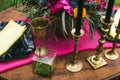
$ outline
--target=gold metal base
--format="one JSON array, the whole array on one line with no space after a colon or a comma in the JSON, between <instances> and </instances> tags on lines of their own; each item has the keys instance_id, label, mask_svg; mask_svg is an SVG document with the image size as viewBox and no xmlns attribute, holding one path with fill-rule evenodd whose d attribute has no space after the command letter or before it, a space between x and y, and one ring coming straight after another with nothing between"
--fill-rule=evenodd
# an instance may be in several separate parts
<instances>
[{"instance_id":1,"label":"gold metal base","mask_svg":"<svg viewBox=\"0 0 120 80\"><path fill-rule=\"evenodd\" d=\"M84 35L84 32L81 28L80 32L80 35L75 35L75 29L74 27L71 31L72 36L75 37L79 37L79 38Z\"/></svg>"},{"instance_id":2,"label":"gold metal base","mask_svg":"<svg viewBox=\"0 0 120 80\"><path fill-rule=\"evenodd\" d=\"M65 66L67 70L71 71L72 72L76 72L80 71L83 67L82 62L81 61L77 61L77 62L73 64L72 62L66 63L66 66Z\"/></svg>"},{"instance_id":3,"label":"gold metal base","mask_svg":"<svg viewBox=\"0 0 120 80\"><path fill-rule=\"evenodd\" d=\"M114 60L118 59L119 55L117 51L113 51L107 50L105 52L105 57L110 60Z\"/></svg>"},{"instance_id":4,"label":"gold metal base","mask_svg":"<svg viewBox=\"0 0 120 80\"><path fill-rule=\"evenodd\" d=\"M91 64L91 66L95 69L99 68L107 64L105 60L101 57L100 56L99 60L95 60L95 58L94 60L95 56L95 55L88 58L87 57L87 61Z\"/></svg>"}]
</instances>

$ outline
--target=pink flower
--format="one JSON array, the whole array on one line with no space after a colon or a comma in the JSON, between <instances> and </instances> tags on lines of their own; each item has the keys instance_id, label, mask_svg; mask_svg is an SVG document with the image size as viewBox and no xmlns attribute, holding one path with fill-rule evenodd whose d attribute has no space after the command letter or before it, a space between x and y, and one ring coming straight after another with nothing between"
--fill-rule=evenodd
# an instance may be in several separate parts
<instances>
[{"instance_id":1,"label":"pink flower","mask_svg":"<svg viewBox=\"0 0 120 80\"><path fill-rule=\"evenodd\" d=\"M73 14L73 8L70 6L69 1L70 0L48 0L48 5L50 8L50 12L51 14L60 13L58 12L65 10L71 17Z\"/></svg>"},{"instance_id":2,"label":"pink flower","mask_svg":"<svg viewBox=\"0 0 120 80\"><path fill-rule=\"evenodd\" d=\"M106 7L107 3L105 0L101 0L99 10L101 10Z\"/></svg>"}]
</instances>

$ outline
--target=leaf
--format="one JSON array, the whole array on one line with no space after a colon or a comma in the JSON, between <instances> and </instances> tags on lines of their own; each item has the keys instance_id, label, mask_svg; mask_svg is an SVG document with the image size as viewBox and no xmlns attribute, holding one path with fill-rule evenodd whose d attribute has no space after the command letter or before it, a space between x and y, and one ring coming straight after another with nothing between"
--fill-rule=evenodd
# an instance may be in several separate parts
<instances>
[{"instance_id":1,"label":"leaf","mask_svg":"<svg viewBox=\"0 0 120 80\"><path fill-rule=\"evenodd\" d=\"M70 19L71 18L68 19L67 17L66 22L66 27L69 27L71 31L72 27L72 18Z\"/></svg>"},{"instance_id":2,"label":"leaf","mask_svg":"<svg viewBox=\"0 0 120 80\"><path fill-rule=\"evenodd\" d=\"M72 17L72 30L74 27L74 19Z\"/></svg>"},{"instance_id":3,"label":"leaf","mask_svg":"<svg viewBox=\"0 0 120 80\"><path fill-rule=\"evenodd\" d=\"M66 30L65 19L65 13L67 12L63 11L62 16L62 27L63 33L64 31L67 35L68 34Z\"/></svg>"},{"instance_id":4,"label":"leaf","mask_svg":"<svg viewBox=\"0 0 120 80\"><path fill-rule=\"evenodd\" d=\"M87 18L89 22L90 30L91 34L90 34L93 39L94 29L94 22L90 19L88 19L90 18L86 16L86 18Z\"/></svg>"}]
</instances>

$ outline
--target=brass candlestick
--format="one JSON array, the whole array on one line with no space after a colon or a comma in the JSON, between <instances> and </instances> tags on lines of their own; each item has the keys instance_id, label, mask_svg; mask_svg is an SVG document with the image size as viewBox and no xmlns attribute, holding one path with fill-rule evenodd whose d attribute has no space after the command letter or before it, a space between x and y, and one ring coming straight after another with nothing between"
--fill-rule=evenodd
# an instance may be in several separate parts
<instances>
[{"instance_id":1,"label":"brass candlestick","mask_svg":"<svg viewBox=\"0 0 120 80\"><path fill-rule=\"evenodd\" d=\"M113 48L110 50L106 50L105 53L105 57L108 59L112 60L116 60L119 56L119 55L115 48L116 48L118 39L119 39L120 30L117 26L116 30L116 34L117 33L114 40L113 44Z\"/></svg>"},{"instance_id":2,"label":"brass candlestick","mask_svg":"<svg viewBox=\"0 0 120 80\"><path fill-rule=\"evenodd\" d=\"M74 39L74 43L75 41L74 46L74 51L73 52L74 56L72 60L72 61L66 63L65 68L66 66L66 69L72 72L77 72L81 70L83 66L81 62L82 61L78 61L78 42L81 36L83 36L84 33L82 29L80 33L82 34L78 35L75 35L75 30L74 28L71 32Z\"/></svg>"},{"instance_id":3,"label":"brass candlestick","mask_svg":"<svg viewBox=\"0 0 120 80\"><path fill-rule=\"evenodd\" d=\"M104 22L105 17L103 17L105 16L101 17L101 21L103 25L103 27L101 27L101 38L99 40L99 44L96 49L96 51L97 51L95 55L88 58L87 59L90 64L91 64L94 69L100 68L101 67L107 64L105 60L102 58L100 54L102 53L103 49L103 45L106 41L105 36L106 38L106 34L109 30L109 28L113 22L113 20L111 17L110 23L108 23Z\"/></svg>"}]
</instances>

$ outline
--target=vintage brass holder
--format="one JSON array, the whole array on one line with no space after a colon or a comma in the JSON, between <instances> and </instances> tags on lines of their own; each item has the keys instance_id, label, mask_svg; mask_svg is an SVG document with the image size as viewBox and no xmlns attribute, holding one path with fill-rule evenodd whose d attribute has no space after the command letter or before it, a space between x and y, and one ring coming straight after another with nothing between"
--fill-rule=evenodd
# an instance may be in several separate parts
<instances>
[{"instance_id":1,"label":"vintage brass holder","mask_svg":"<svg viewBox=\"0 0 120 80\"><path fill-rule=\"evenodd\" d=\"M117 42L119 38L120 30L117 26L116 30L116 34L117 33L114 40L113 44L113 48L110 50L106 50L105 53L105 57L110 60L116 60L119 56L119 55L115 48L116 48Z\"/></svg>"},{"instance_id":2,"label":"vintage brass holder","mask_svg":"<svg viewBox=\"0 0 120 80\"><path fill-rule=\"evenodd\" d=\"M101 18L101 21L103 25L103 27L101 27L101 38L99 40L99 44L96 49L96 51L97 51L95 55L87 58L88 62L91 64L94 69L100 68L101 67L107 64L105 60L102 58L100 54L102 53L103 49L103 45L106 41L105 36L106 38L106 34L109 30L109 28L113 22L113 20L111 17L110 23L108 23L104 22L105 17L103 15Z\"/></svg>"},{"instance_id":3,"label":"vintage brass holder","mask_svg":"<svg viewBox=\"0 0 120 80\"><path fill-rule=\"evenodd\" d=\"M66 63L65 68L66 66L66 69L72 72L77 72L81 70L83 66L81 62L81 61L78 60L78 42L81 36L83 36L84 33L82 29L80 32L82 34L78 35L75 35L75 30L74 28L71 32L72 35L74 39L75 44L74 42L74 51L73 52L74 56L72 60L72 61Z\"/></svg>"},{"instance_id":4,"label":"vintage brass holder","mask_svg":"<svg viewBox=\"0 0 120 80\"><path fill-rule=\"evenodd\" d=\"M49 25L49 23L47 19L39 17L35 18L31 20L32 31L36 39L37 38L40 39L38 40L42 42L47 40L48 34L47 36L47 32Z\"/></svg>"}]
</instances>

